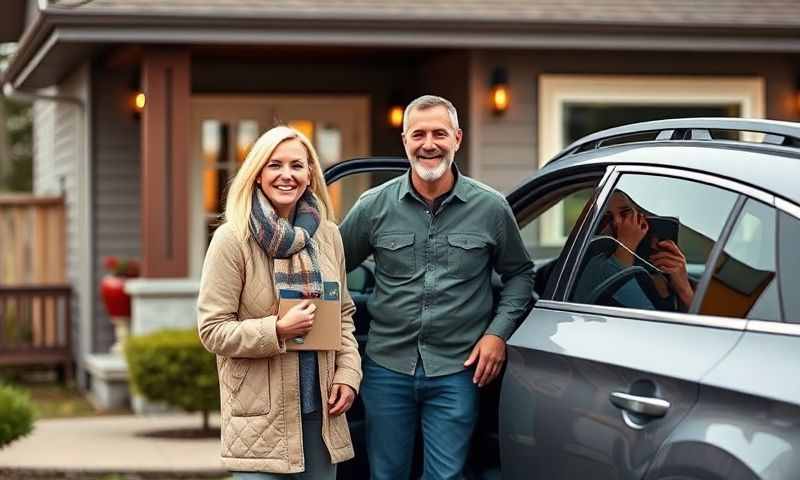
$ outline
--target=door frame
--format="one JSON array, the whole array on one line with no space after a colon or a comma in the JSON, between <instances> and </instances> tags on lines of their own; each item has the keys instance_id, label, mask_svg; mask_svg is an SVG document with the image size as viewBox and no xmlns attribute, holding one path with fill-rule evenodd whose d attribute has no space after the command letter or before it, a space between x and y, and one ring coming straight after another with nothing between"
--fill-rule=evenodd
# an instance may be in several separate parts
<instances>
[{"instance_id":1,"label":"door frame","mask_svg":"<svg viewBox=\"0 0 800 480\"><path fill-rule=\"evenodd\" d=\"M196 94L191 97L190 151L189 182L188 194L189 198L189 277L199 278L206 248L205 217L203 209L203 186L202 182L203 168L203 160L199 135L203 120L211 118L230 121L256 118L259 122L259 135L275 124L275 109L290 109L295 106L307 107L310 103L317 110L323 112L345 112L350 118L347 123L352 124L351 137L343 144L352 146L347 150L342 151L342 159L358 155L369 155L371 142L371 104L369 95L302 94L260 95L226 94ZM282 118L280 123L289 122L291 118Z\"/></svg>"}]
</instances>

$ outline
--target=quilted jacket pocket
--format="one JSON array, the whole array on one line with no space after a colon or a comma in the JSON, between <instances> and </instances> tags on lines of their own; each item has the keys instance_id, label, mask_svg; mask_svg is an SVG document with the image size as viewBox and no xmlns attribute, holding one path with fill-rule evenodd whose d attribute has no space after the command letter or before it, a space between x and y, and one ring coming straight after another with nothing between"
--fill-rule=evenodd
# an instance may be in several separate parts
<instances>
[{"instance_id":1,"label":"quilted jacket pocket","mask_svg":"<svg viewBox=\"0 0 800 480\"><path fill-rule=\"evenodd\" d=\"M225 388L226 400L230 407L231 416L256 416L268 414L270 407L269 372L269 359L257 359L230 358L224 364L221 380Z\"/></svg>"}]
</instances>

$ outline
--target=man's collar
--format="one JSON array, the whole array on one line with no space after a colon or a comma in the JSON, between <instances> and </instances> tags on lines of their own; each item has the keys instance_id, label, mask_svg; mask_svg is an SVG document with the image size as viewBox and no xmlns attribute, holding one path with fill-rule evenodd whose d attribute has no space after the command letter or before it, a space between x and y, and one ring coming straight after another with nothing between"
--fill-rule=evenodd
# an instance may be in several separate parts
<instances>
[{"instance_id":1,"label":"man's collar","mask_svg":"<svg viewBox=\"0 0 800 480\"><path fill-rule=\"evenodd\" d=\"M452 195L463 202L467 201L468 184L462 177L461 173L454 162L451 167L454 175L454 184L451 190ZM414 196L425 203L424 201L413 186L411 178L413 166L412 166L407 173L404 180L401 182L399 190L399 199L402 200L405 196L410 195Z\"/></svg>"}]
</instances>

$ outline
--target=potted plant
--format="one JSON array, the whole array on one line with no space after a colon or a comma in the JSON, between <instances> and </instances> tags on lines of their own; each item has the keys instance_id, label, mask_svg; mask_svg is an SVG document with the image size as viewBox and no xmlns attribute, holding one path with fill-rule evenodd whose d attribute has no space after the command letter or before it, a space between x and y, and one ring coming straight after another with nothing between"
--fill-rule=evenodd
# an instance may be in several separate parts
<instances>
[{"instance_id":1,"label":"potted plant","mask_svg":"<svg viewBox=\"0 0 800 480\"><path fill-rule=\"evenodd\" d=\"M102 279L100 285L101 295L108 314L115 328L116 342L111 348L111 353L121 353L122 345L128 337L131 311L131 299L124 289L126 280L139 276L139 263L134 259L121 258L114 256L108 256L103 258L103 265L108 272Z\"/></svg>"}]
</instances>

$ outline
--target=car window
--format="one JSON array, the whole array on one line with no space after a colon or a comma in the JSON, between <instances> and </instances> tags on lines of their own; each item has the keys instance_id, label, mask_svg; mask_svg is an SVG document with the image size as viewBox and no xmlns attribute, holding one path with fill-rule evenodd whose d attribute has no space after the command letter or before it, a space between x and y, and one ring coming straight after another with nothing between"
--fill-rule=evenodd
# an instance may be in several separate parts
<instances>
[{"instance_id":1,"label":"car window","mask_svg":"<svg viewBox=\"0 0 800 480\"><path fill-rule=\"evenodd\" d=\"M551 284L555 281L555 276L549 275L555 269L566 243L593 195L597 180L581 185L575 185L551 194L549 201L545 201L544 205L538 205L523 211L518 216L519 225L522 238L536 269L535 288L536 293L542 298L549 298L544 292L552 292Z\"/></svg>"},{"instance_id":2,"label":"car window","mask_svg":"<svg viewBox=\"0 0 800 480\"><path fill-rule=\"evenodd\" d=\"M779 262L780 290L783 308L783 317L786 322L800 323L800 255L797 248L800 244L800 220L782 211L779 216Z\"/></svg>"},{"instance_id":3,"label":"car window","mask_svg":"<svg viewBox=\"0 0 800 480\"><path fill-rule=\"evenodd\" d=\"M750 198L745 204L717 261L700 308L699 313L704 314L773 321L780 321L780 309L776 271L776 212L772 207Z\"/></svg>"},{"instance_id":4,"label":"car window","mask_svg":"<svg viewBox=\"0 0 800 480\"><path fill-rule=\"evenodd\" d=\"M688 311L712 250L738 197L735 193L706 184L672 177L640 174L626 174L621 177L608 197L592 234L586 243L578 271L568 296L571 302L664 311Z\"/></svg>"}]
</instances>

